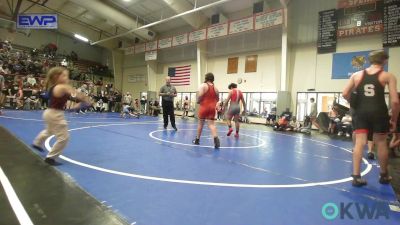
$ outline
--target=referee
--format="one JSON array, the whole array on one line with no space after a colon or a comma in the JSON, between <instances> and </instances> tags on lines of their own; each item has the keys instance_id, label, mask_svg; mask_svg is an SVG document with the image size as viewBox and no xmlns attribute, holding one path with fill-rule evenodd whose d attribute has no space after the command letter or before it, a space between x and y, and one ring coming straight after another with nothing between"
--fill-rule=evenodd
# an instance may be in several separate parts
<instances>
[{"instance_id":1,"label":"referee","mask_svg":"<svg viewBox=\"0 0 400 225\"><path fill-rule=\"evenodd\" d=\"M166 129L168 125L168 115L170 118L171 124L174 130L177 131L178 129L176 128L174 110L174 106L173 101L174 103L174 96L175 98L177 96L177 92L175 87L170 84L170 77L166 77L165 79L166 83L165 85L161 87L159 95L160 96L162 97L163 118L164 122L164 129Z\"/></svg>"}]
</instances>

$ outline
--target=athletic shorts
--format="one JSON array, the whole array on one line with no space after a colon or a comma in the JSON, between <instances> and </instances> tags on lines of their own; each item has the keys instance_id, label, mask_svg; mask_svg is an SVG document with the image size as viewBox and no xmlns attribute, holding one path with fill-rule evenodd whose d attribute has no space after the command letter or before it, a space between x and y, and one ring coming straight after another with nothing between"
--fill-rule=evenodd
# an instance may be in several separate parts
<instances>
[{"instance_id":1,"label":"athletic shorts","mask_svg":"<svg viewBox=\"0 0 400 225\"><path fill-rule=\"evenodd\" d=\"M364 133L368 134L369 132L376 133L387 134L390 130L390 122L389 124L390 119L389 115L385 113L356 113L356 115L354 119L353 117L354 125L354 130L356 134L359 133Z\"/></svg>"},{"instance_id":2,"label":"athletic shorts","mask_svg":"<svg viewBox=\"0 0 400 225\"><path fill-rule=\"evenodd\" d=\"M215 107L200 107L199 110L198 114L198 118L204 120L204 119L209 120L215 120L216 111Z\"/></svg>"},{"instance_id":3,"label":"athletic shorts","mask_svg":"<svg viewBox=\"0 0 400 225\"><path fill-rule=\"evenodd\" d=\"M228 111L227 115L230 117L237 116L240 114L240 106L237 104L231 104Z\"/></svg>"}]
</instances>

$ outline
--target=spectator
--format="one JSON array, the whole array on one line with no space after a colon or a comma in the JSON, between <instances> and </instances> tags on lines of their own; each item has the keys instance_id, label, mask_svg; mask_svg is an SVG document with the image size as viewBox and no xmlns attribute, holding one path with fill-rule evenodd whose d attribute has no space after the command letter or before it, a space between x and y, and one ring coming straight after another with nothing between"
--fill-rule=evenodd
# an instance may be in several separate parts
<instances>
[{"instance_id":1,"label":"spectator","mask_svg":"<svg viewBox=\"0 0 400 225\"><path fill-rule=\"evenodd\" d=\"M286 117L287 120L290 121L292 117L292 111L291 113L289 108L286 108L284 112L282 112L281 117Z\"/></svg>"},{"instance_id":2,"label":"spectator","mask_svg":"<svg viewBox=\"0 0 400 225\"><path fill-rule=\"evenodd\" d=\"M4 93L3 92L5 88L5 81L4 76L0 74L0 115L2 115L2 110L5 97Z\"/></svg>"},{"instance_id":3,"label":"spectator","mask_svg":"<svg viewBox=\"0 0 400 225\"><path fill-rule=\"evenodd\" d=\"M271 108L271 111L266 120L267 124L267 125L271 125L275 124L276 119L276 115L277 109L275 105Z\"/></svg>"},{"instance_id":4,"label":"spectator","mask_svg":"<svg viewBox=\"0 0 400 225\"><path fill-rule=\"evenodd\" d=\"M84 85L80 85L82 86L76 90L86 96L89 96L89 91L86 89L88 88L87 84L82 84ZM76 114L82 113L80 114L85 114L86 110L87 109L77 109Z\"/></svg>"},{"instance_id":5,"label":"spectator","mask_svg":"<svg viewBox=\"0 0 400 225\"><path fill-rule=\"evenodd\" d=\"M135 111L139 112L140 110L140 104L138 99L135 99L134 104L134 106L133 106L135 110Z\"/></svg>"},{"instance_id":6,"label":"spectator","mask_svg":"<svg viewBox=\"0 0 400 225\"><path fill-rule=\"evenodd\" d=\"M316 126L319 130L320 127L318 123L317 122L317 114L318 116L317 106L315 102L315 99L314 98L310 98L311 107L311 111L309 115L312 125Z\"/></svg>"},{"instance_id":7,"label":"spectator","mask_svg":"<svg viewBox=\"0 0 400 225\"><path fill-rule=\"evenodd\" d=\"M115 96L113 94L109 94L107 95L108 103L108 112L114 112L115 100Z\"/></svg>"},{"instance_id":8,"label":"spectator","mask_svg":"<svg viewBox=\"0 0 400 225\"><path fill-rule=\"evenodd\" d=\"M182 118L186 118L188 117L189 107L190 109L190 104L188 96L185 96L185 99L183 101L182 112L183 110L182 114Z\"/></svg>"},{"instance_id":9,"label":"spectator","mask_svg":"<svg viewBox=\"0 0 400 225\"><path fill-rule=\"evenodd\" d=\"M275 131L282 131L287 129L289 123L289 119L285 116L282 116L275 125L274 128Z\"/></svg>"},{"instance_id":10,"label":"spectator","mask_svg":"<svg viewBox=\"0 0 400 225\"><path fill-rule=\"evenodd\" d=\"M152 97L149 102L149 106L148 115L152 115L151 116L153 115L153 110L154 102Z\"/></svg>"},{"instance_id":11,"label":"spectator","mask_svg":"<svg viewBox=\"0 0 400 225\"><path fill-rule=\"evenodd\" d=\"M301 125L297 120L295 116L293 116L286 129L286 131L295 131L295 132L299 131L299 130L301 127Z\"/></svg>"},{"instance_id":12,"label":"spectator","mask_svg":"<svg viewBox=\"0 0 400 225\"><path fill-rule=\"evenodd\" d=\"M158 100L154 101L154 104L152 108L153 108L153 115L154 117L158 117L159 113L160 113L161 109L159 102L157 101Z\"/></svg>"},{"instance_id":13,"label":"spectator","mask_svg":"<svg viewBox=\"0 0 400 225\"><path fill-rule=\"evenodd\" d=\"M27 82L29 87L35 87L36 85L36 79L32 76L34 75L28 75L27 78Z\"/></svg>"},{"instance_id":14,"label":"spectator","mask_svg":"<svg viewBox=\"0 0 400 225\"><path fill-rule=\"evenodd\" d=\"M306 134L311 134L311 129L312 125L311 118L308 116L306 116L304 122L303 126L304 127L300 128L300 132Z\"/></svg>"},{"instance_id":15,"label":"spectator","mask_svg":"<svg viewBox=\"0 0 400 225\"><path fill-rule=\"evenodd\" d=\"M117 112L121 112L122 104L121 106L122 98L121 92L120 94L117 90L114 95L115 97L115 104L114 111Z\"/></svg>"},{"instance_id":16,"label":"spectator","mask_svg":"<svg viewBox=\"0 0 400 225\"><path fill-rule=\"evenodd\" d=\"M337 125L338 129L338 136L342 136L344 133L346 136L347 137L351 137L352 131L353 133L352 124L352 118L350 114L351 113L347 113Z\"/></svg>"},{"instance_id":17,"label":"spectator","mask_svg":"<svg viewBox=\"0 0 400 225\"><path fill-rule=\"evenodd\" d=\"M123 104L132 105L132 97L130 93L131 92L127 92L125 96L124 95Z\"/></svg>"},{"instance_id":18,"label":"spectator","mask_svg":"<svg viewBox=\"0 0 400 225\"><path fill-rule=\"evenodd\" d=\"M218 102L216 107L217 115L217 120L223 120L223 103L224 105L223 101L219 101L221 102Z\"/></svg>"},{"instance_id":19,"label":"spectator","mask_svg":"<svg viewBox=\"0 0 400 225\"><path fill-rule=\"evenodd\" d=\"M144 115L146 113L147 109L146 110L147 101L146 96L142 96L141 100L140 101L141 107L141 111Z\"/></svg>"},{"instance_id":20,"label":"spectator","mask_svg":"<svg viewBox=\"0 0 400 225\"><path fill-rule=\"evenodd\" d=\"M19 85L17 87L18 90L16 96L16 108L17 110L23 108L24 104L24 97L22 87L23 86Z\"/></svg>"},{"instance_id":21,"label":"spectator","mask_svg":"<svg viewBox=\"0 0 400 225\"><path fill-rule=\"evenodd\" d=\"M104 104L102 98L99 98L99 99L96 104L96 111L102 113L104 110Z\"/></svg>"},{"instance_id":22,"label":"spectator","mask_svg":"<svg viewBox=\"0 0 400 225\"><path fill-rule=\"evenodd\" d=\"M39 99L40 97L41 105L41 109L44 110L42 109L47 109L48 105L48 98L46 90L42 89L44 90L40 90Z\"/></svg>"},{"instance_id":23,"label":"spectator","mask_svg":"<svg viewBox=\"0 0 400 225\"><path fill-rule=\"evenodd\" d=\"M330 119L329 125L328 128L328 133L331 134L335 134L337 130L337 125L340 121L339 114L335 106L334 105L330 111L329 110L328 116Z\"/></svg>"}]
</instances>

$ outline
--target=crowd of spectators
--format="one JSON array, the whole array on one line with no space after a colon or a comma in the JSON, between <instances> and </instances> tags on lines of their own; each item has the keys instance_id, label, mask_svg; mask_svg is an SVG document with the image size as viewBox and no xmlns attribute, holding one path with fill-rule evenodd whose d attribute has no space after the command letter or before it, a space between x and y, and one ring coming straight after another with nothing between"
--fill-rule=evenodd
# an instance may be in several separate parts
<instances>
[{"instance_id":1,"label":"crowd of spectators","mask_svg":"<svg viewBox=\"0 0 400 225\"><path fill-rule=\"evenodd\" d=\"M35 110L40 109L44 109L47 107L46 92L44 89L44 83L45 75L50 68L56 66L62 66L67 67L70 71L70 78L78 83L86 85L88 96L91 96L93 100L97 102L101 99L104 103L99 105L100 108L105 105L111 105L106 109L110 111L114 110L113 102L118 101L119 92L115 91L112 84L104 84L102 77L94 81L94 75L104 75L109 74L109 70L107 66L103 66L95 64L87 67L86 71L82 71L75 65L78 61L78 55L73 51L68 55L57 54L57 46L51 43L40 49L17 49L8 41L0 41L0 75L3 81L2 90L4 98L0 99L0 106L13 109ZM105 109L97 111L104 111Z\"/></svg>"}]
</instances>

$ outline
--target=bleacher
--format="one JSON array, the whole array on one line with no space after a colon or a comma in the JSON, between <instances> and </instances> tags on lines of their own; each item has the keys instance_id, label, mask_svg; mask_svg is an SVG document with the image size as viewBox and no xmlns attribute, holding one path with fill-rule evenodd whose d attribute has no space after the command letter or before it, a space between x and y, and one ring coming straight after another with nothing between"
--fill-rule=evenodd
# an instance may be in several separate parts
<instances>
[{"instance_id":1,"label":"bleacher","mask_svg":"<svg viewBox=\"0 0 400 225\"><path fill-rule=\"evenodd\" d=\"M82 59L78 59L78 60L73 61L73 65L79 70L79 72L83 73L87 73L91 67L102 66L100 63L95 62L87 60Z\"/></svg>"}]
</instances>

